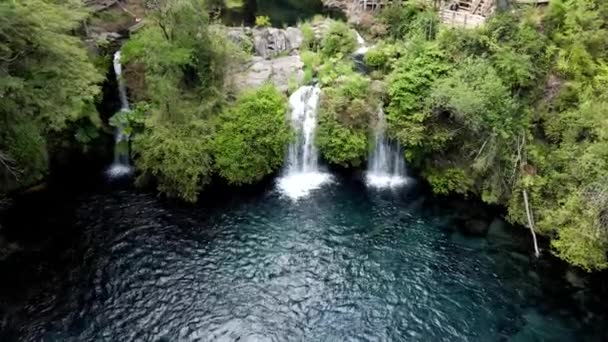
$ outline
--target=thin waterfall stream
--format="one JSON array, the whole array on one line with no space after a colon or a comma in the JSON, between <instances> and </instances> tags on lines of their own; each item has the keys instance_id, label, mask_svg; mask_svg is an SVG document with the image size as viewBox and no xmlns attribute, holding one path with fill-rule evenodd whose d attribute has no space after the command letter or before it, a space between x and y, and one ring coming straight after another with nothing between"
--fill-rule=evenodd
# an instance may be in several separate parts
<instances>
[{"instance_id":1,"label":"thin waterfall stream","mask_svg":"<svg viewBox=\"0 0 608 342\"><path fill-rule=\"evenodd\" d=\"M278 180L278 185L279 189L282 193L295 200L307 195L313 190L318 188L332 179L328 173L320 171L318 163L319 156L314 142L317 123L317 116L321 91L320 86L314 86L304 86L300 88L291 95L289 101L291 109L291 123L293 128L296 133L296 137L289 146L287 159L287 163L283 172L283 176Z\"/></svg>"},{"instance_id":2,"label":"thin waterfall stream","mask_svg":"<svg viewBox=\"0 0 608 342\"><path fill-rule=\"evenodd\" d=\"M114 160L107 172L108 176L112 178L118 178L130 174L132 170L130 163L129 150L129 136L124 133L123 127L118 126L115 130L115 137ZM121 52L120 50L114 54L113 63L113 67L115 72L120 102L121 106L120 111L129 111L130 109L125 84L122 75Z\"/></svg>"},{"instance_id":3,"label":"thin waterfall stream","mask_svg":"<svg viewBox=\"0 0 608 342\"><path fill-rule=\"evenodd\" d=\"M381 189L399 187L409 182L406 173L405 160L400 146L386 136L386 116L381 106L377 113L377 123L373 133L373 147L368 158L368 165L366 173L366 184L370 187ZM354 52L353 56L358 69L363 73L368 72L364 62L365 54L370 50L363 37L356 31L356 37L359 48Z\"/></svg>"},{"instance_id":4,"label":"thin waterfall stream","mask_svg":"<svg viewBox=\"0 0 608 342\"><path fill-rule=\"evenodd\" d=\"M366 182L368 186L376 188L393 188L401 186L408 182L408 178L406 174L405 162L403 154L398 144L392 141L386 137L386 118L383 109L379 108L377 122L373 138L374 148L370 153L366 175Z\"/></svg>"}]
</instances>

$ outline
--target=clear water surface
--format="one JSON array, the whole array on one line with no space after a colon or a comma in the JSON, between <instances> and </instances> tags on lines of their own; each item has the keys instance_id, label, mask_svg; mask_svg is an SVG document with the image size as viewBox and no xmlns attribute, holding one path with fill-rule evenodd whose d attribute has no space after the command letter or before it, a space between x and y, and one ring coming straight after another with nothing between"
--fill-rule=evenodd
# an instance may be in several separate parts
<instances>
[{"instance_id":1,"label":"clear water surface","mask_svg":"<svg viewBox=\"0 0 608 342\"><path fill-rule=\"evenodd\" d=\"M35 341L555 341L600 340L603 336L600 318L579 310L580 294L560 278L540 274L528 260L529 244L508 226L494 224L488 238L465 238L449 224L454 213L411 188L398 193L369 191L359 182L337 181L296 202L270 189L246 195L228 194L209 200L213 205L184 206L163 201L154 196L127 191L106 192L79 196L68 210L62 202L50 207L38 220L59 225L71 225L80 235L65 241L58 256L42 261L25 261L9 275L17 280L39 269L53 269L36 282L44 286L21 308L4 317L4 340ZM34 284L21 284L13 293L27 293Z\"/></svg>"}]
</instances>

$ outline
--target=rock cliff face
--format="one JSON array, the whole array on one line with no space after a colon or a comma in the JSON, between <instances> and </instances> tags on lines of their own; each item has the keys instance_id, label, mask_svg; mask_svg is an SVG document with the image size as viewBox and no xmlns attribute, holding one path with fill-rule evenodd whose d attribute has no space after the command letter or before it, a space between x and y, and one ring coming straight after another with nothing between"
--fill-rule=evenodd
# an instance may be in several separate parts
<instances>
[{"instance_id":1,"label":"rock cliff face","mask_svg":"<svg viewBox=\"0 0 608 342\"><path fill-rule=\"evenodd\" d=\"M287 92L289 87L290 82L299 83L303 78L303 64L298 55L292 56L285 56L272 59L265 59L259 56L253 57L245 71L237 72L233 79L235 88L241 90L258 87L266 82L270 82L283 92Z\"/></svg>"},{"instance_id":2,"label":"rock cliff face","mask_svg":"<svg viewBox=\"0 0 608 342\"><path fill-rule=\"evenodd\" d=\"M289 27L285 29L271 28L254 28L241 27L228 29L228 37L236 43L251 48L255 56L240 70L233 77L234 86L239 90L260 86L266 82L270 82L283 91L287 91L290 82L300 82L303 76L303 64L299 56L299 50L303 41L303 35L300 29L293 27Z\"/></svg>"},{"instance_id":3,"label":"rock cliff face","mask_svg":"<svg viewBox=\"0 0 608 342\"><path fill-rule=\"evenodd\" d=\"M322 0L324 6L329 9L339 11L343 13L347 18L350 23L359 24L364 16L369 16L369 14L358 10L356 2L352 0Z\"/></svg>"},{"instance_id":4,"label":"rock cliff face","mask_svg":"<svg viewBox=\"0 0 608 342\"><path fill-rule=\"evenodd\" d=\"M238 44L251 44L255 55L267 59L273 58L279 56L291 55L297 52L301 46L303 39L303 35L300 29L293 27L289 27L285 29L271 28L259 28L239 27L228 29L228 37Z\"/></svg>"}]
</instances>

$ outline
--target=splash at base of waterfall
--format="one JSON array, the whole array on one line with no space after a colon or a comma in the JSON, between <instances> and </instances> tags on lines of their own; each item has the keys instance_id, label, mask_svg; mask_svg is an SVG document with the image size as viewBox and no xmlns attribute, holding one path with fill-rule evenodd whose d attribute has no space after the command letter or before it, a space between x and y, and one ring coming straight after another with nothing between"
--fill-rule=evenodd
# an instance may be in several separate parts
<instances>
[{"instance_id":1,"label":"splash at base of waterfall","mask_svg":"<svg viewBox=\"0 0 608 342\"><path fill-rule=\"evenodd\" d=\"M385 136L386 124L386 118L383 110L379 107L378 114L378 122L373 138L374 144L374 148L369 157L368 168L366 174L366 183L368 187L380 189L384 189L388 188L393 189L406 185L409 181L406 170L404 157L399 145Z\"/></svg>"},{"instance_id":2,"label":"splash at base of waterfall","mask_svg":"<svg viewBox=\"0 0 608 342\"><path fill-rule=\"evenodd\" d=\"M388 174L380 174L368 172L366 175L366 186L379 189L392 189L401 187L409 183L409 178L405 176L401 176Z\"/></svg>"},{"instance_id":3,"label":"splash at base of waterfall","mask_svg":"<svg viewBox=\"0 0 608 342\"><path fill-rule=\"evenodd\" d=\"M301 198L306 197L312 192L320 188L324 185L333 181L331 174L322 172L311 172L307 173L300 173L290 174L280 177L277 181L277 185L279 192L295 201Z\"/></svg>"},{"instance_id":4,"label":"splash at base of waterfall","mask_svg":"<svg viewBox=\"0 0 608 342\"><path fill-rule=\"evenodd\" d=\"M314 190L331 181L331 175L321 171L318 165L318 152L314 143L315 132L317 123L317 115L321 90L319 86L303 86L296 91L291 95L289 100L291 109L291 123L293 128L296 133L296 139L289 145L287 160L283 176L277 180L277 187L280 192L293 200L297 200L308 195Z\"/></svg>"},{"instance_id":5,"label":"splash at base of waterfall","mask_svg":"<svg viewBox=\"0 0 608 342\"><path fill-rule=\"evenodd\" d=\"M118 163L114 163L106 170L106 174L109 178L113 179L125 177L131 175L133 171L131 167L130 166Z\"/></svg>"}]
</instances>

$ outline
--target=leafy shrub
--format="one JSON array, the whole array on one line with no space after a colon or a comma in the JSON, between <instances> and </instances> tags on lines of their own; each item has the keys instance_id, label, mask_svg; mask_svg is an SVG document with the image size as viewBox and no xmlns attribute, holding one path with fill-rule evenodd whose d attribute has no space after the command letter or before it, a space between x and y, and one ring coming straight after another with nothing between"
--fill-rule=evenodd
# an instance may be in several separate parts
<instances>
[{"instance_id":1,"label":"leafy shrub","mask_svg":"<svg viewBox=\"0 0 608 342\"><path fill-rule=\"evenodd\" d=\"M24 184L30 184L39 180L46 174L48 161L46 141L44 137L39 133L35 124L33 123L24 122L24 123L12 126L11 130L2 133L2 141L7 145L1 150L5 150L10 157L15 163L21 174L18 180ZM23 165L27 165L27 170L22 168Z\"/></svg>"},{"instance_id":2,"label":"leafy shrub","mask_svg":"<svg viewBox=\"0 0 608 342\"><path fill-rule=\"evenodd\" d=\"M467 194L471 190L472 180L461 168L446 168L444 169L430 169L425 172L425 177L431 186L435 194L447 195L451 193Z\"/></svg>"},{"instance_id":3,"label":"leafy shrub","mask_svg":"<svg viewBox=\"0 0 608 342\"><path fill-rule=\"evenodd\" d=\"M286 99L273 85L265 85L261 88L242 94L234 106L228 109L219 118L218 129L214 139L213 146L215 161L215 166L220 175L232 184L248 184L259 180L273 172L282 165L289 140L291 136L289 125L286 119Z\"/></svg>"},{"instance_id":4,"label":"leafy shrub","mask_svg":"<svg viewBox=\"0 0 608 342\"><path fill-rule=\"evenodd\" d=\"M367 158L368 146L369 124L378 110L380 96L372 89L370 80L362 75L353 72L349 74L338 77L333 85L324 88L320 106L319 123L316 141L320 151L324 158L332 164L344 167L359 167Z\"/></svg>"},{"instance_id":5,"label":"leafy shrub","mask_svg":"<svg viewBox=\"0 0 608 342\"><path fill-rule=\"evenodd\" d=\"M266 16L256 16L255 21L255 26L258 27L269 27L271 26L271 22L270 17Z\"/></svg>"},{"instance_id":6,"label":"leafy shrub","mask_svg":"<svg viewBox=\"0 0 608 342\"><path fill-rule=\"evenodd\" d=\"M316 50L318 44L317 40L315 36L315 33L311 24L306 22L300 25L300 29L302 33L303 37L303 39L302 46L304 50Z\"/></svg>"},{"instance_id":7,"label":"leafy shrub","mask_svg":"<svg viewBox=\"0 0 608 342\"><path fill-rule=\"evenodd\" d=\"M366 54L364 58L365 64L369 67L376 70L380 70L384 72L389 72L393 69L393 65L396 64L397 60L400 56L402 52L398 46L394 44L389 44L381 42L369 50Z\"/></svg>"},{"instance_id":8,"label":"leafy shrub","mask_svg":"<svg viewBox=\"0 0 608 342\"><path fill-rule=\"evenodd\" d=\"M147 128L143 134L137 135L133 142L133 148L137 168L144 172L137 178L140 185L150 175L154 176L159 191L171 197L177 197L189 202L195 202L202 187L210 182L212 171L212 159L210 137L210 132L205 122L193 121L185 125L177 125L167 126L156 124L148 119Z\"/></svg>"},{"instance_id":9,"label":"leafy shrub","mask_svg":"<svg viewBox=\"0 0 608 342\"><path fill-rule=\"evenodd\" d=\"M325 60L323 64L319 67L318 72L318 76L319 80L322 85L331 85L335 83L338 78L343 77L348 77L355 74L354 64L352 60L333 57Z\"/></svg>"},{"instance_id":10,"label":"leafy shrub","mask_svg":"<svg viewBox=\"0 0 608 342\"><path fill-rule=\"evenodd\" d=\"M333 114L327 112L321 115L316 139L316 143L325 159L332 164L344 167L358 167L364 162L368 149L368 138L366 130L353 130L340 124Z\"/></svg>"},{"instance_id":11,"label":"leafy shrub","mask_svg":"<svg viewBox=\"0 0 608 342\"><path fill-rule=\"evenodd\" d=\"M329 57L336 57L341 58L342 56L346 56L354 52L357 44L355 33L350 29L346 23L339 21L332 21L322 41L322 51L324 56Z\"/></svg>"},{"instance_id":12,"label":"leafy shrub","mask_svg":"<svg viewBox=\"0 0 608 342\"><path fill-rule=\"evenodd\" d=\"M109 124L113 127L121 129L122 133L128 136L134 133L135 129L139 128L143 128L145 122L145 118L147 110L147 105L142 104L135 106L134 110L122 110L113 115L109 120Z\"/></svg>"}]
</instances>

